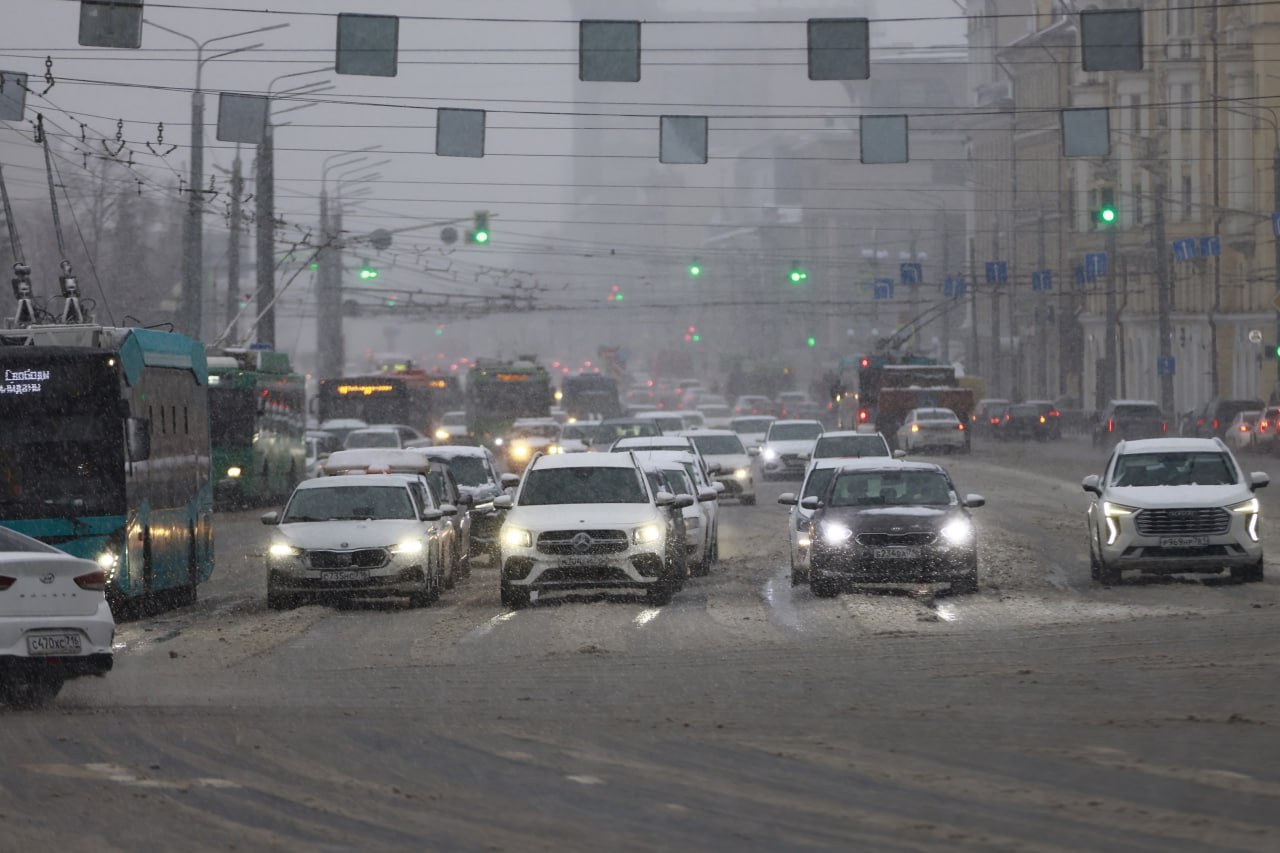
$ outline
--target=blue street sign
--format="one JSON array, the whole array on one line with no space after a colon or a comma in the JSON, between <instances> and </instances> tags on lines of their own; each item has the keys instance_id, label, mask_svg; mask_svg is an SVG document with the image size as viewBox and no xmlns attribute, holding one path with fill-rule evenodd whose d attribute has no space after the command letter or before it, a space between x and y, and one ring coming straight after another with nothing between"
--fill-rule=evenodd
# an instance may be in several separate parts
<instances>
[{"instance_id":1,"label":"blue street sign","mask_svg":"<svg viewBox=\"0 0 1280 853\"><path fill-rule=\"evenodd\" d=\"M1171 376L1176 375L1176 358L1171 356L1169 357L1161 357L1157 359L1157 374L1160 376Z\"/></svg>"},{"instance_id":2,"label":"blue street sign","mask_svg":"<svg viewBox=\"0 0 1280 853\"><path fill-rule=\"evenodd\" d=\"M1173 248L1175 259L1184 262L1192 260L1198 256L1199 244L1197 240L1193 238L1188 238L1179 240L1173 242Z\"/></svg>"},{"instance_id":3,"label":"blue street sign","mask_svg":"<svg viewBox=\"0 0 1280 853\"><path fill-rule=\"evenodd\" d=\"M958 298L963 297L966 293L966 283L963 276L949 276L945 278L943 293L944 297L951 298Z\"/></svg>"},{"instance_id":4,"label":"blue street sign","mask_svg":"<svg viewBox=\"0 0 1280 853\"><path fill-rule=\"evenodd\" d=\"M988 284L1005 283L1008 281L1008 265L1007 261L989 261L985 263L986 279Z\"/></svg>"},{"instance_id":5,"label":"blue street sign","mask_svg":"<svg viewBox=\"0 0 1280 853\"><path fill-rule=\"evenodd\" d=\"M1083 287L1086 282L1086 274L1083 265L1074 267L1075 280L1077 287Z\"/></svg>"},{"instance_id":6,"label":"blue street sign","mask_svg":"<svg viewBox=\"0 0 1280 853\"><path fill-rule=\"evenodd\" d=\"M902 263L900 266L900 275L902 283L911 285L923 283L923 275L922 264L918 263Z\"/></svg>"},{"instance_id":7,"label":"blue street sign","mask_svg":"<svg viewBox=\"0 0 1280 853\"><path fill-rule=\"evenodd\" d=\"M1280 212L1274 212L1271 217L1273 233L1276 237L1280 238Z\"/></svg>"},{"instance_id":8,"label":"blue street sign","mask_svg":"<svg viewBox=\"0 0 1280 853\"><path fill-rule=\"evenodd\" d=\"M1221 244L1220 237L1216 236L1206 236L1199 239L1199 252L1202 257L1216 257L1221 255Z\"/></svg>"},{"instance_id":9,"label":"blue street sign","mask_svg":"<svg viewBox=\"0 0 1280 853\"><path fill-rule=\"evenodd\" d=\"M894 282L890 279L878 279L873 282L873 299L878 300L890 300L894 298Z\"/></svg>"},{"instance_id":10,"label":"blue street sign","mask_svg":"<svg viewBox=\"0 0 1280 853\"><path fill-rule=\"evenodd\" d=\"M1100 253L1088 253L1085 257L1085 269L1090 281L1096 281L1097 277L1108 274L1108 258L1105 252Z\"/></svg>"}]
</instances>

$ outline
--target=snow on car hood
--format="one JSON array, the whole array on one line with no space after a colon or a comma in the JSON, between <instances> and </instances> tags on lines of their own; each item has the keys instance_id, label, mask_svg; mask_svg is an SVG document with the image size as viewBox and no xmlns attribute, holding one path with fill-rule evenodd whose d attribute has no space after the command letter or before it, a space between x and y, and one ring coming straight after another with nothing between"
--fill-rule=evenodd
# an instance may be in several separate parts
<instances>
[{"instance_id":1,"label":"snow on car hood","mask_svg":"<svg viewBox=\"0 0 1280 853\"><path fill-rule=\"evenodd\" d=\"M1241 484L1226 485L1200 485L1111 487L1105 490L1105 500L1123 505L1153 508L1228 506L1248 500L1253 494L1247 485Z\"/></svg>"},{"instance_id":2,"label":"snow on car hood","mask_svg":"<svg viewBox=\"0 0 1280 853\"><path fill-rule=\"evenodd\" d=\"M517 527L539 530L590 528L628 527L653 522L658 519L658 510L650 503L620 503L616 504L567 504L528 506L517 506L507 513L506 523Z\"/></svg>"},{"instance_id":3,"label":"snow on car hood","mask_svg":"<svg viewBox=\"0 0 1280 853\"><path fill-rule=\"evenodd\" d=\"M379 520L304 522L282 524L278 526L279 535L290 544L305 550L347 550L376 547L388 547L406 539L423 537L431 525L423 521L383 519Z\"/></svg>"}]
</instances>

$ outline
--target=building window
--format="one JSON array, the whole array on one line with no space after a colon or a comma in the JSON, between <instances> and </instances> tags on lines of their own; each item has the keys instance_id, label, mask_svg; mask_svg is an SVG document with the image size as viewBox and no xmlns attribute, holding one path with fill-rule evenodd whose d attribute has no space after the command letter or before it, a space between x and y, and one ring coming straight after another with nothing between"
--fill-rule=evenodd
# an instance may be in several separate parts
<instances>
[{"instance_id":1,"label":"building window","mask_svg":"<svg viewBox=\"0 0 1280 853\"><path fill-rule=\"evenodd\" d=\"M1143 123L1142 100L1141 95L1129 95L1130 122L1130 130L1135 135L1141 135L1143 132Z\"/></svg>"},{"instance_id":2,"label":"building window","mask_svg":"<svg viewBox=\"0 0 1280 853\"><path fill-rule=\"evenodd\" d=\"M1181 178L1181 197L1182 211L1181 216L1184 221L1190 221L1192 218L1192 179L1190 175L1183 174Z\"/></svg>"},{"instance_id":3,"label":"building window","mask_svg":"<svg viewBox=\"0 0 1280 853\"><path fill-rule=\"evenodd\" d=\"M1193 86L1189 83L1184 83L1179 87L1180 119L1180 129L1185 132L1192 130L1193 116Z\"/></svg>"},{"instance_id":4,"label":"building window","mask_svg":"<svg viewBox=\"0 0 1280 853\"><path fill-rule=\"evenodd\" d=\"M1133 183L1132 198L1133 223L1136 225L1143 224L1144 220L1143 187L1140 180Z\"/></svg>"}]
</instances>

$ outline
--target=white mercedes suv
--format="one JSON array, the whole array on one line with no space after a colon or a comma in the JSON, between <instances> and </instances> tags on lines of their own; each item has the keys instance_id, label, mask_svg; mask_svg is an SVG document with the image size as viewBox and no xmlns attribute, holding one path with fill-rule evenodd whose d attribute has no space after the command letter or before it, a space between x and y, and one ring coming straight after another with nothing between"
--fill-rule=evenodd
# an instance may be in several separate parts
<instances>
[{"instance_id":1,"label":"white mercedes suv","mask_svg":"<svg viewBox=\"0 0 1280 853\"><path fill-rule=\"evenodd\" d=\"M1163 574L1230 571L1234 578L1254 582L1263 580L1263 551L1259 527L1260 504L1254 492L1270 483L1264 472L1244 473L1225 444L1218 438L1165 438L1118 442L1102 474L1085 477L1081 486L1096 497L1088 510L1092 578L1106 584L1118 583L1126 569Z\"/></svg>"},{"instance_id":2,"label":"white mercedes suv","mask_svg":"<svg viewBox=\"0 0 1280 853\"><path fill-rule=\"evenodd\" d=\"M643 590L652 605L667 604L681 582L686 561L683 525L676 524L684 508L693 504L694 497L653 491L632 453L540 455L529 464L515 495L495 498L495 507L508 510L500 532L501 552L500 590L503 606L522 607L545 592Z\"/></svg>"}]
</instances>

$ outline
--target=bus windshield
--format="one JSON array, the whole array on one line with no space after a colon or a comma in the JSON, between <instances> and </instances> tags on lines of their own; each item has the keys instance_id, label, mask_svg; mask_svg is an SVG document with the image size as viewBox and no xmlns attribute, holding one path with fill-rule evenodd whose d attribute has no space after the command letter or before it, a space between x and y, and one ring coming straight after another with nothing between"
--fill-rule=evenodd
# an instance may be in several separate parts
<instances>
[{"instance_id":1,"label":"bus windshield","mask_svg":"<svg viewBox=\"0 0 1280 853\"><path fill-rule=\"evenodd\" d=\"M117 419L90 415L49 417L32 417L5 422L5 440L0 449L0 516L10 520L62 516L123 514L125 507L124 466L122 432Z\"/></svg>"}]
</instances>

